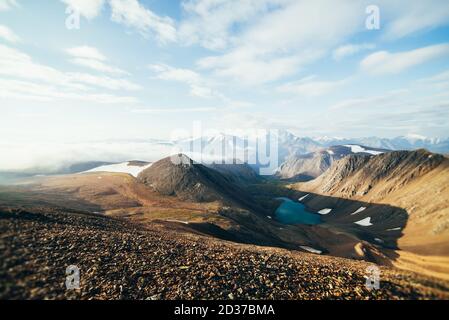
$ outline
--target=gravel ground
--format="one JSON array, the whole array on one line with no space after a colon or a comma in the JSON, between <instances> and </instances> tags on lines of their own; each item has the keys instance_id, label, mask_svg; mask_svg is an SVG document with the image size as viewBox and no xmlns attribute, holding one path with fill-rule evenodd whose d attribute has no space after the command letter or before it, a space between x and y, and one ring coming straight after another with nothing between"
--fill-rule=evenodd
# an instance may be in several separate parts
<instances>
[{"instance_id":1,"label":"gravel ground","mask_svg":"<svg viewBox=\"0 0 449 320\"><path fill-rule=\"evenodd\" d=\"M251 299L432 299L449 298L449 284L407 272L382 267L380 290L370 290L366 289L364 275L369 264L345 259L239 244L168 230L157 224L141 226L122 220L83 213L65 212L54 209L36 208L31 211L11 210L0 210L0 299ZM70 265L78 265L81 273L81 286L79 290L65 290L66 267Z\"/></svg>"}]
</instances>

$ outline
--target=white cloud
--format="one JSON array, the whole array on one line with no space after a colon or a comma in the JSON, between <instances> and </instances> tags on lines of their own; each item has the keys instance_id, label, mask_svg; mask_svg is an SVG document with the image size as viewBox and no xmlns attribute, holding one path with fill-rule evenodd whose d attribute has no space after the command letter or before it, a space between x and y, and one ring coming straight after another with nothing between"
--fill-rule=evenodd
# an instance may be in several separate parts
<instances>
[{"instance_id":1,"label":"white cloud","mask_svg":"<svg viewBox=\"0 0 449 320\"><path fill-rule=\"evenodd\" d=\"M84 17L88 19L92 19L98 16L102 9L105 2L104 0L61 0L61 1Z\"/></svg>"},{"instance_id":2,"label":"white cloud","mask_svg":"<svg viewBox=\"0 0 449 320\"><path fill-rule=\"evenodd\" d=\"M189 44L194 44L198 43L203 47L214 50L221 50L227 48L234 38L231 29L242 24L246 24L252 19L268 11L270 7L281 4L291 2L291 0L241 0L237 1L221 0L185 0L182 4L186 17L179 26L179 36L180 40Z\"/></svg>"},{"instance_id":3,"label":"white cloud","mask_svg":"<svg viewBox=\"0 0 449 320\"><path fill-rule=\"evenodd\" d=\"M90 85L112 90L126 90L131 91L138 90L142 88L140 85L133 83L125 79L120 79L103 76L96 76L84 73L67 73L68 81L72 82Z\"/></svg>"},{"instance_id":4,"label":"white cloud","mask_svg":"<svg viewBox=\"0 0 449 320\"><path fill-rule=\"evenodd\" d=\"M289 93L306 96L321 96L329 93L335 90L346 82L346 80L330 81L318 81L312 80L316 77L309 77L298 81L287 83L276 88L278 92Z\"/></svg>"},{"instance_id":5,"label":"white cloud","mask_svg":"<svg viewBox=\"0 0 449 320\"><path fill-rule=\"evenodd\" d=\"M78 46L80 47L75 47L67 49L66 52L70 55L77 58L90 59L101 61L105 61L107 60L105 56L96 48L88 46Z\"/></svg>"},{"instance_id":6,"label":"white cloud","mask_svg":"<svg viewBox=\"0 0 449 320\"><path fill-rule=\"evenodd\" d=\"M393 53L385 51L379 51L369 55L361 61L360 65L363 70L368 73L377 75L388 74L397 74L414 66L439 58L449 55L449 44L439 44L403 52Z\"/></svg>"},{"instance_id":7,"label":"white cloud","mask_svg":"<svg viewBox=\"0 0 449 320\"><path fill-rule=\"evenodd\" d=\"M449 81L449 70L448 70L441 72L430 77L424 78L418 80L419 82L432 83L443 81Z\"/></svg>"},{"instance_id":8,"label":"white cloud","mask_svg":"<svg viewBox=\"0 0 449 320\"><path fill-rule=\"evenodd\" d=\"M301 63L306 61L306 55L299 56L275 57L273 56L267 59L248 53L243 50L237 50L225 55L214 57L209 57L199 60L198 64L200 68L214 70L216 75L224 77L228 77L245 84L253 85L276 80L284 76L292 74L298 71L298 67ZM315 57L319 53L313 53L307 58Z\"/></svg>"},{"instance_id":9,"label":"white cloud","mask_svg":"<svg viewBox=\"0 0 449 320\"><path fill-rule=\"evenodd\" d=\"M150 70L155 71L156 78L159 79L169 81L174 81L186 84L190 87L190 94L193 96L203 98L217 98L224 99L224 97L218 92L209 87L206 82L199 73L189 69L177 68L164 64L154 64L149 66Z\"/></svg>"},{"instance_id":10,"label":"white cloud","mask_svg":"<svg viewBox=\"0 0 449 320\"><path fill-rule=\"evenodd\" d=\"M121 69L114 67L108 65L100 61L96 60L79 58L69 60L74 64L82 66L101 72L120 75L129 75L129 73Z\"/></svg>"},{"instance_id":11,"label":"white cloud","mask_svg":"<svg viewBox=\"0 0 449 320\"><path fill-rule=\"evenodd\" d=\"M0 11L6 11L11 9L15 7L18 7L18 2L15 0L0 0Z\"/></svg>"},{"instance_id":12,"label":"white cloud","mask_svg":"<svg viewBox=\"0 0 449 320\"><path fill-rule=\"evenodd\" d=\"M433 89L441 90L444 92L437 95L434 95L434 97L448 95L449 85L449 70L446 70L430 77L424 78L417 80L417 83L424 84L429 86Z\"/></svg>"},{"instance_id":13,"label":"white cloud","mask_svg":"<svg viewBox=\"0 0 449 320\"><path fill-rule=\"evenodd\" d=\"M277 80L285 76L297 73L304 64L318 60L332 47L339 44L344 39L358 30L362 30L365 16L359 12L364 12L363 4L345 1L335 5L334 1L326 0L318 0L316 1L275 1L276 5L249 24L244 26L243 31L232 41L232 49L222 55L207 57L197 62L200 67L213 70L217 75L229 77L245 83L256 84ZM325 10L321 8L332 8L332 10Z\"/></svg>"},{"instance_id":14,"label":"white cloud","mask_svg":"<svg viewBox=\"0 0 449 320\"><path fill-rule=\"evenodd\" d=\"M375 48L374 44L365 43L363 44L348 44L340 46L333 51L333 56L334 60L338 61L341 60L346 57L356 54L362 51L369 50L371 50Z\"/></svg>"},{"instance_id":15,"label":"white cloud","mask_svg":"<svg viewBox=\"0 0 449 320\"><path fill-rule=\"evenodd\" d=\"M390 107L396 105L403 104L403 99L408 92L407 90L394 90L386 93L382 95L360 98L356 98L344 100L337 103L331 106L329 110L338 110L351 108L358 109L368 109L373 108L378 109L382 107Z\"/></svg>"},{"instance_id":16,"label":"white cloud","mask_svg":"<svg viewBox=\"0 0 449 320\"><path fill-rule=\"evenodd\" d=\"M127 72L118 68L108 65L106 57L96 48L87 46L81 46L67 49L66 52L74 58L70 60L72 63L92 69L97 71L109 73L114 74L128 74Z\"/></svg>"},{"instance_id":17,"label":"white cloud","mask_svg":"<svg viewBox=\"0 0 449 320\"><path fill-rule=\"evenodd\" d=\"M135 109L131 110L132 113L145 114L154 114L173 113L184 113L199 112L203 112L214 111L218 109L211 107L199 107L197 108L145 108Z\"/></svg>"},{"instance_id":18,"label":"white cloud","mask_svg":"<svg viewBox=\"0 0 449 320\"><path fill-rule=\"evenodd\" d=\"M102 76L96 76L84 73L73 73L61 71L52 67L37 63L28 55L16 49L4 45L0 45L0 75L10 77L2 80L1 93L2 97L17 98L30 100L34 99L38 101L60 99L70 99L90 101L103 103L132 102L136 102L137 99L130 97L121 97L97 91L100 88L111 90L137 90L141 88L140 86L124 79L119 79ZM31 82L36 80L40 83Z\"/></svg>"},{"instance_id":19,"label":"white cloud","mask_svg":"<svg viewBox=\"0 0 449 320\"><path fill-rule=\"evenodd\" d=\"M175 68L165 64L154 64L149 66L150 70L156 72L158 78L164 80L176 81L185 83L190 84L196 84L200 82L201 78L199 74L189 69Z\"/></svg>"},{"instance_id":20,"label":"white cloud","mask_svg":"<svg viewBox=\"0 0 449 320\"><path fill-rule=\"evenodd\" d=\"M113 90L137 90L141 87L125 79L117 79L104 76L96 76L84 73L69 73L41 64L34 62L30 56L16 49L0 45L0 74L18 78L38 80L59 85L64 85L71 88L82 88L87 89L84 85L95 86Z\"/></svg>"},{"instance_id":21,"label":"white cloud","mask_svg":"<svg viewBox=\"0 0 449 320\"><path fill-rule=\"evenodd\" d=\"M51 67L33 62L30 56L16 49L4 45L0 45L0 74L19 78L41 80L48 82L58 83L62 84L68 81L63 72L60 71Z\"/></svg>"},{"instance_id":22,"label":"white cloud","mask_svg":"<svg viewBox=\"0 0 449 320\"><path fill-rule=\"evenodd\" d=\"M0 38L4 38L3 39L12 43L17 43L21 41L20 37L19 37L9 28L3 25L0 25Z\"/></svg>"},{"instance_id":23,"label":"white cloud","mask_svg":"<svg viewBox=\"0 0 449 320\"><path fill-rule=\"evenodd\" d=\"M137 99L129 96L120 96L111 94L90 92L71 90L63 86L62 87L55 84L37 83L29 81L6 79L0 78L0 98L5 99L9 98L12 99L25 100L35 102L46 102L58 100L63 101L71 100L104 104L133 104L137 103Z\"/></svg>"},{"instance_id":24,"label":"white cloud","mask_svg":"<svg viewBox=\"0 0 449 320\"><path fill-rule=\"evenodd\" d=\"M15 171L36 170L50 173L75 163L95 160L113 162L121 162L128 161L132 159L139 159L149 161L156 161L166 156L169 156L173 150L172 145L154 144L150 142L134 141L113 141L115 140L101 142L97 141L93 141L74 143L66 143L37 141L35 139L30 142L20 142L0 141L0 170L5 171Z\"/></svg>"},{"instance_id":25,"label":"white cloud","mask_svg":"<svg viewBox=\"0 0 449 320\"><path fill-rule=\"evenodd\" d=\"M168 42L176 40L176 29L173 20L168 17L160 17L150 10L141 5L138 0L109 0L112 12L111 18L113 21L138 30L141 33L145 35L152 32L161 43Z\"/></svg>"},{"instance_id":26,"label":"white cloud","mask_svg":"<svg viewBox=\"0 0 449 320\"><path fill-rule=\"evenodd\" d=\"M429 0L425 1L417 0L410 0L406 2L386 0L384 3L380 3L381 10L387 17L391 15L391 20L386 26L385 37L390 40L392 40L407 36L423 30L427 30L442 26L449 24L449 6L447 0Z\"/></svg>"}]
</instances>

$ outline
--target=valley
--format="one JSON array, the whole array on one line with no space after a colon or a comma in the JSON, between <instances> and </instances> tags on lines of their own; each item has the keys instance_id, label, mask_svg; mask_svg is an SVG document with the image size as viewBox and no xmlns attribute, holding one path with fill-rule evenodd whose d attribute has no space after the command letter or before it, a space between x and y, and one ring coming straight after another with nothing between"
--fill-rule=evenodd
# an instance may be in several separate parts
<instances>
[{"instance_id":1,"label":"valley","mask_svg":"<svg viewBox=\"0 0 449 320\"><path fill-rule=\"evenodd\" d=\"M445 184L447 172L447 158L420 150L411 152L352 153L339 159L314 181L295 183L274 177L260 177L246 164L202 166L184 155L179 155L179 161L167 158L151 163L135 161L117 165L105 165L74 174L26 178L19 183L0 188L0 208L6 212L40 212L76 212L126 221L139 228L160 230L175 237L193 236L210 241L224 241L274 250L288 250L299 255L308 254L375 264L389 268L409 270L430 277L429 281L439 286L446 283L448 273L447 232L445 228L447 201ZM416 182L429 176L433 184L427 186L442 195L439 202L425 202L421 189L415 187ZM423 226L424 213L439 216ZM423 210L421 214L411 215L417 202ZM389 201L394 193L400 193L399 201ZM413 203L406 203L407 197L413 197ZM422 234L423 230L430 230L431 234ZM371 179L362 175L364 169ZM376 174L377 165L380 171Z\"/></svg>"}]
</instances>

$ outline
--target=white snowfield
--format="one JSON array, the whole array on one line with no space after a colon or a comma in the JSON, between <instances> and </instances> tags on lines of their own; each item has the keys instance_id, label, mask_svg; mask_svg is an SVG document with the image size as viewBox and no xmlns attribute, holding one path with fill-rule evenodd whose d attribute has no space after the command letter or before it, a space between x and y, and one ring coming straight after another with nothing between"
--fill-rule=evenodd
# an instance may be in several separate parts
<instances>
[{"instance_id":1,"label":"white snowfield","mask_svg":"<svg viewBox=\"0 0 449 320\"><path fill-rule=\"evenodd\" d=\"M352 153L368 153L374 155L378 155L383 153L385 153L381 151L369 150L371 149L366 149L359 145L343 145L346 147L350 148Z\"/></svg>"},{"instance_id":2,"label":"white snowfield","mask_svg":"<svg viewBox=\"0 0 449 320\"><path fill-rule=\"evenodd\" d=\"M379 243L384 243L384 240L383 240L379 238L374 238L375 241Z\"/></svg>"},{"instance_id":3,"label":"white snowfield","mask_svg":"<svg viewBox=\"0 0 449 320\"><path fill-rule=\"evenodd\" d=\"M324 208L326 209L323 209L317 212L320 213L318 214L325 215L329 214L332 210L333 209L328 208Z\"/></svg>"},{"instance_id":4,"label":"white snowfield","mask_svg":"<svg viewBox=\"0 0 449 320\"><path fill-rule=\"evenodd\" d=\"M189 225L190 223L186 221L176 220L169 219L164 221L175 223L179 223L182 224Z\"/></svg>"},{"instance_id":5,"label":"white snowfield","mask_svg":"<svg viewBox=\"0 0 449 320\"><path fill-rule=\"evenodd\" d=\"M371 217L368 217L359 221L355 222L354 223L358 225L367 227L368 226L372 226L373 224L371 222Z\"/></svg>"},{"instance_id":6,"label":"white snowfield","mask_svg":"<svg viewBox=\"0 0 449 320\"><path fill-rule=\"evenodd\" d=\"M322 251L306 246L300 246L301 249L302 247L302 249L312 253L319 254L323 253L322 252Z\"/></svg>"},{"instance_id":7,"label":"white snowfield","mask_svg":"<svg viewBox=\"0 0 449 320\"><path fill-rule=\"evenodd\" d=\"M151 163L145 166L143 166L129 165L130 162L126 162L122 163L114 164L110 165L106 165L94 168L90 170L81 173L102 172L122 173L126 173L136 177L140 174L139 173L148 168L152 165Z\"/></svg>"},{"instance_id":8,"label":"white snowfield","mask_svg":"<svg viewBox=\"0 0 449 320\"><path fill-rule=\"evenodd\" d=\"M302 201L310 195L308 194L305 195L297 200Z\"/></svg>"},{"instance_id":9,"label":"white snowfield","mask_svg":"<svg viewBox=\"0 0 449 320\"><path fill-rule=\"evenodd\" d=\"M358 213L362 212L368 208L365 207L361 207L352 213L350 214L353 215L358 214Z\"/></svg>"},{"instance_id":10,"label":"white snowfield","mask_svg":"<svg viewBox=\"0 0 449 320\"><path fill-rule=\"evenodd\" d=\"M387 231L396 231L401 230L401 227L399 227L395 228L387 229Z\"/></svg>"}]
</instances>

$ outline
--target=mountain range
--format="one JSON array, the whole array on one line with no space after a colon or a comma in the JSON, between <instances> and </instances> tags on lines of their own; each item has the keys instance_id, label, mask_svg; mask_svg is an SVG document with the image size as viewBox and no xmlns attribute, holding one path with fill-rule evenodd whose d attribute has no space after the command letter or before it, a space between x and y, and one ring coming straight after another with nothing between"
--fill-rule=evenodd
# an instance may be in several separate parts
<instances>
[{"instance_id":1,"label":"mountain range","mask_svg":"<svg viewBox=\"0 0 449 320\"><path fill-rule=\"evenodd\" d=\"M98 163L98 167L80 166L87 171L71 174L33 177L18 184L0 188L0 228L19 230L20 236L11 237L22 243L11 243L11 248L32 248L36 255L32 260L45 262L32 267L31 273L52 269L55 256L63 255L71 259L71 244L77 241L80 230L98 230L82 233L89 252L98 242L99 233L106 246L102 250L101 261L111 261L118 239L127 239L133 228L142 228L142 236L159 249L162 244L167 251L156 250L160 256L154 262L157 271L169 265L176 255L174 274L184 281L192 281L184 272L201 260L200 277L216 277L218 270L212 272L203 265L209 257L183 255L187 251L196 249L180 245L187 239L199 238L204 251L212 252L213 244L239 243L240 247L231 244L225 257L235 257L242 248L258 248L256 252L275 253L282 249L300 259L309 255L326 256L327 260L319 260L307 269L303 281L317 283L320 287L328 283L322 270L349 261L346 272L353 274L365 269L368 262L379 266L394 279L406 277L418 285L406 290L403 283L385 287L379 292L385 297L442 297L449 293L449 227L448 195L449 168L448 157L423 150L407 151L392 151L351 144L314 151L302 158L304 168L310 165L310 173L318 176L311 181L295 183L257 175L253 168L244 163L204 165L182 154L152 162L132 161L116 164ZM11 283L6 289L0 285L0 294L31 297L34 291L26 289L20 295L17 286L29 280L22 278L21 265L15 265L15 261L28 261L27 252L12 249L2 258L10 265ZM37 237L55 233L59 225L72 224L59 230L57 246L53 253L47 251L44 239L24 237L36 234L35 228L48 228L48 221L56 225ZM129 240L119 240L130 249L120 251L129 266L144 270L145 252L136 260L132 252L143 249L142 243L131 249ZM372 298L369 292L361 291L356 283L344 285L350 297ZM313 217L313 223L282 220L281 215ZM90 282L104 281L109 277L92 272L85 280ZM320 297L338 297L341 293L330 289L330 295L315 288ZM282 288L284 282L275 277L271 282L275 288ZM259 284L247 297L261 297ZM179 297L178 288L174 285L168 289L172 297ZM322 165L321 156L330 156L327 170ZM103 224L113 225L113 232L104 233ZM287 271L285 281L297 281ZM45 288L45 294L58 294L51 288ZM232 285L247 287L242 279ZM294 145L304 140L287 138ZM124 271L127 277L134 280L134 274ZM298 157L292 148L288 157ZM82 252L81 257L94 261ZM87 297L98 297L94 291ZM212 292L211 296L221 296Z\"/></svg>"}]
</instances>

